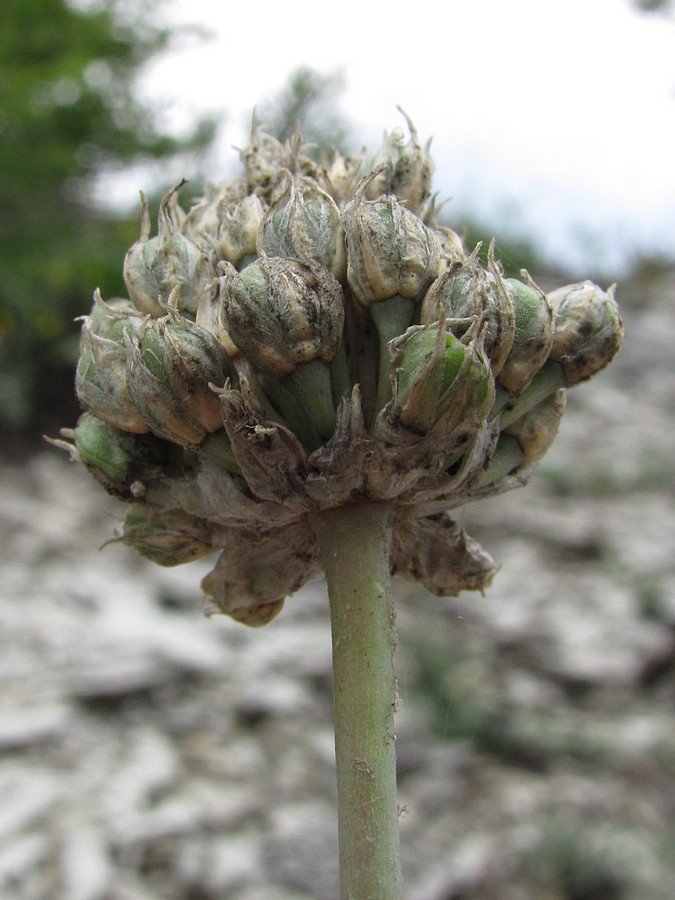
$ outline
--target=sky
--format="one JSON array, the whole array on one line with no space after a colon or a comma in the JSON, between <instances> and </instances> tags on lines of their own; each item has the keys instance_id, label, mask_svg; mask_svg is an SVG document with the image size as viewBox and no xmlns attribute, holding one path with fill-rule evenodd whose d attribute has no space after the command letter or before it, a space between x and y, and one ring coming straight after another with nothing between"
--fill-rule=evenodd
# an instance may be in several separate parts
<instances>
[{"instance_id":1,"label":"sky","mask_svg":"<svg viewBox=\"0 0 675 900\"><path fill-rule=\"evenodd\" d=\"M164 14L173 25L202 24L212 31L211 39L180 39L176 50L150 67L140 87L144 97L163 106L166 123L179 130L198 112L227 112L215 153L208 159L209 178L230 177L237 147L245 146L253 108L276 94L292 71L304 64L322 72L342 72L345 85L339 106L361 140L375 148L385 131L404 126L397 104L411 116L422 138L433 137L434 186L448 202L447 215L478 214L499 232L535 238L549 257L581 270L585 265L619 273L638 255L654 251L675 255L675 22L661 15L641 15L629 0L476 0L402 3L347 0L332 3L286 2L229 3L216 0L171 0Z\"/></svg>"}]
</instances>

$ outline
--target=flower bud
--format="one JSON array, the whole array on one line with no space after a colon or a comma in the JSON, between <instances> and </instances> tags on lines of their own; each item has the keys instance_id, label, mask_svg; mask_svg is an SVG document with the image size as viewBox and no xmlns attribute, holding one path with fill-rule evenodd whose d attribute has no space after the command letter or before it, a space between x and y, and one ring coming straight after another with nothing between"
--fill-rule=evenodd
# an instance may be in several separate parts
<instances>
[{"instance_id":1,"label":"flower bud","mask_svg":"<svg viewBox=\"0 0 675 900\"><path fill-rule=\"evenodd\" d=\"M443 418L450 429L454 429L462 420L469 408L482 420L487 414L494 398L494 388L489 366L480 346L480 337L466 345L446 329L444 321L437 325L413 327L392 343L393 399L385 408L386 417L417 433L425 434Z\"/></svg>"},{"instance_id":2,"label":"flower bud","mask_svg":"<svg viewBox=\"0 0 675 900\"><path fill-rule=\"evenodd\" d=\"M292 259L262 256L239 273L225 263L220 283L227 330L235 344L256 368L276 378L281 378L292 373L300 363L318 360L329 363L335 358L342 335L344 320L344 301L339 283L328 271L316 264L306 265Z\"/></svg>"},{"instance_id":3,"label":"flower bud","mask_svg":"<svg viewBox=\"0 0 675 900\"><path fill-rule=\"evenodd\" d=\"M205 287L213 277L213 267L205 250L180 232L180 214L175 203L176 193L185 182L183 181L166 194L161 203L158 221L158 235L150 239L150 224L147 198L141 193L141 236L128 252L124 264L124 278L131 300L139 310L156 317L162 315L164 310L157 297L166 299L176 287L180 289L178 307L195 314Z\"/></svg>"},{"instance_id":4,"label":"flower bud","mask_svg":"<svg viewBox=\"0 0 675 900\"><path fill-rule=\"evenodd\" d=\"M318 263L339 279L344 278L346 262L343 231L341 226L339 209L331 197L327 194L310 178L293 176L288 189L281 200L268 211L259 233L257 245L258 252L262 255L292 258L306 264Z\"/></svg>"},{"instance_id":5,"label":"flower bud","mask_svg":"<svg viewBox=\"0 0 675 900\"><path fill-rule=\"evenodd\" d=\"M562 365L568 386L574 385L589 378L608 364L621 346L623 338L623 324L614 296L614 285L606 292L588 280L556 289L547 296L553 309L555 331L549 357Z\"/></svg>"},{"instance_id":6,"label":"flower bud","mask_svg":"<svg viewBox=\"0 0 675 900\"><path fill-rule=\"evenodd\" d=\"M103 485L109 493L127 500L140 499L144 493L144 481L159 477L162 473L162 466L166 460L166 447L152 435L136 435L119 429L92 415L86 413L81 416L75 429L71 431L64 430L64 435L72 438L78 457L93 477Z\"/></svg>"},{"instance_id":7,"label":"flower bud","mask_svg":"<svg viewBox=\"0 0 675 900\"><path fill-rule=\"evenodd\" d=\"M219 401L210 384L222 386L231 375L227 354L211 334L178 314L174 309L170 309L169 314L160 320L149 320L139 338L126 338L129 357L127 376L129 392L136 407L153 432L158 436L186 447L194 447L200 444L207 434L223 427Z\"/></svg>"},{"instance_id":8,"label":"flower bud","mask_svg":"<svg viewBox=\"0 0 675 900\"><path fill-rule=\"evenodd\" d=\"M117 301L104 305L97 290L95 307L90 316L84 318L80 344L80 357L77 365L75 381L77 396L83 408L104 421L124 431L139 433L148 432L149 428L136 409L129 394L126 380L127 358L125 335L137 335L142 327L142 319L138 314L128 315L130 304L126 301Z\"/></svg>"},{"instance_id":9,"label":"flower bud","mask_svg":"<svg viewBox=\"0 0 675 900\"><path fill-rule=\"evenodd\" d=\"M357 190L356 198L345 207L342 216L347 248L347 279L358 301L365 306L397 295L416 300L421 299L428 287L439 275L443 266L441 245L436 235L413 213L408 210L392 195L373 201L366 200L364 195L369 181L364 179Z\"/></svg>"},{"instance_id":10,"label":"flower bud","mask_svg":"<svg viewBox=\"0 0 675 900\"><path fill-rule=\"evenodd\" d=\"M548 357L552 343L554 331L552 309L544 294L531 282L527 284L516 279L506 279L505 283L514 309L514 339L508 356L498 375L498 382L511 394L517 394L526 388Z\"/></svg>"},{"instance_id":11,"label":"flower bud","mask_svg":"<svg viewBox=\"0 0 675 900\"><path fill-rule=\"evenodd\" d=\"M422 208L430 193L433 165L429 152L430 141L424 149L420 143L417 132L409 117L399 108L406 120L410 134L409 142L404 145L402 132L398 130L386 135L382 147L367 161L362 170L362 174L378 172L368 183L365 194L368 199L375 200L385 194L392 194L411 212L418 213Z\"/></svg>"},{"instance_id":12,"label":"flower bud","mask_svg":"<svg viewBox=\"0 0 675 900\"><path fill-rule=\"evenodd\" d=\"M421 308L420 321L425 324L437 321L440 307L447 318L457 320L452 327L456 336L461 337L473 323L485 322L488 326L485 335L485 350L491 363L495 377L504 365L512 346L515 326L514 311L508 292L490 251L491 271L484 269L477 260L479 245L463 265L456 267L449 267L431 286L427 292Z\"/></svg>"},{"instance_id":13,"label":"flower bud","mask_svg":"<svg viewBox=\"0 0 675 900\"><path fill-rule=\"evenodd\" d=\"M266 206L256 194L252 194L234 203L220 203L218 209L219 224L218 229L219 246L222 257L237 268L246 258L256 254L256 242L261 225L265 216Z\"/></svg>"}]
</instances>

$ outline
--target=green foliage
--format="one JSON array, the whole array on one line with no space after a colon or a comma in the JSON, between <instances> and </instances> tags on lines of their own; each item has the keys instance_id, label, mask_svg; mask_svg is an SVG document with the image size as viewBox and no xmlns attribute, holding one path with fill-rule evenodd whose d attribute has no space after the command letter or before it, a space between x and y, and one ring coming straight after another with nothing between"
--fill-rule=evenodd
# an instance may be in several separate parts
<instances>
[{"instance_id":1,"label":"green foliage","mask_svg":"<svg viewBox=\"0 0 675 900\"><path fill-rule=\"evenodd\" d=\"M0 320L0 426L23 429L32 422L56 373L68 372L74 362L78 330L72 319L90 307L92 288L99 284L105 297L122 292L121 259L137 235L137 226L104 214L91 200L93 180L103 172L199 149L211 139L213 123L202 121L185 140L163 134L152 112L136 100L134 81L145 63L168 45L171 33L148 24L158 0L137 4L132 11L119 0L95 3L76 9L63 0L4 0L0 7Z\"/></svg>"}]
</instances>

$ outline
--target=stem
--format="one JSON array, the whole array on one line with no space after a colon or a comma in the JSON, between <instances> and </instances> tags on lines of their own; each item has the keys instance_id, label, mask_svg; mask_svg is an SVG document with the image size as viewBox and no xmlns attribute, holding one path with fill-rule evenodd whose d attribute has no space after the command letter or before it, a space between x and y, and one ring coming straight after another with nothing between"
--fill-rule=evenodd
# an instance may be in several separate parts
<instances>
[{"instance_id":1,"label":"stem","mask_svg":"<svg viewBox=\"0 0 675 900\"><path fill-rule=\"evenodd\" d=\"M330 366L318 359L307 362L301 363L283 380L284 385L291 391L300 404L304 415L308 418L323 441L328 441L332 435L336 425L336 413L334 401Z\"/></svg>"},{"instance_id":2,"label":"stem","mask_svg":"<svg viewBox=\"0 0 675 900\"><path fill-rule=\"evenodd\" d=\"M397 698L393 659L396 642L395 622L390 592L389 548L392 528L392 508L386 504L369 503L341 507L319 513L313 525L323 553L330 602L333 650L333 680L340 858L341 900L396 900L401 897L394 722Z\"/></svg>"},{"instance_id":3,"label":"stem","mask_svg":"<svg viewBox=\"0 0 675 900\"><path fill-rule=\"evenodd\" d=\"M549 360L539 371L525 391L514 400L510 406L506 406L501 414L500 426L502 430L531 410L547 397L563 387L568 387L561 364Z\"/></svg>"},{"instance_id":4,"label":"stem","mask_svg":"<svg viewBox=\"0 0 675 900\"><path fill-rule=\"evenodd\" d=\"M369 311L378 331L379 345L378 390L375 405L375 413L379 412L391 398L392 394L391 377L391 356L388 346L390 341L404 333L414 318L415 304L412 299L397 295L388 299L374 302L369 307Z\"/></svg>"}]
</instances>

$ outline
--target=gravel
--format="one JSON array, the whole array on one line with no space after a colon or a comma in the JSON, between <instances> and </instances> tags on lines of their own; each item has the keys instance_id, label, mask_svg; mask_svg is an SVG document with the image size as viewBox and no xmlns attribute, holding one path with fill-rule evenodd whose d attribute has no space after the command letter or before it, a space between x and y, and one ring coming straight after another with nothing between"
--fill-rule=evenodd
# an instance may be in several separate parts
<instances>
[{"instance_id":1,"label":"gravel","mask_svg":"<svg viewBox=\"0 0 675 900\"><path fill-rule=\"evenodd\" d=\"M627 346L607 374L572 394L559 439L526 489L464 509L461 522L501 564L488 594L439 600L410 585L396 585L400 643L397 660L401 697L398 743L402 854L407 896L413 900L502 900L608 898L666 900L675 882L675 556L675 483L672 348L675 342L675 281L626 288ZM154 567L115 542L103 548L121 512L81 471L52 449L36 448L34 456L0 465L0 634L0 897L14 900L331 900L338 897L328 612L321 582L300 592L272 624L254 632L225 618L207 618L198 584L211 559L170 570Z\"/></svg>"}]
</instances>

